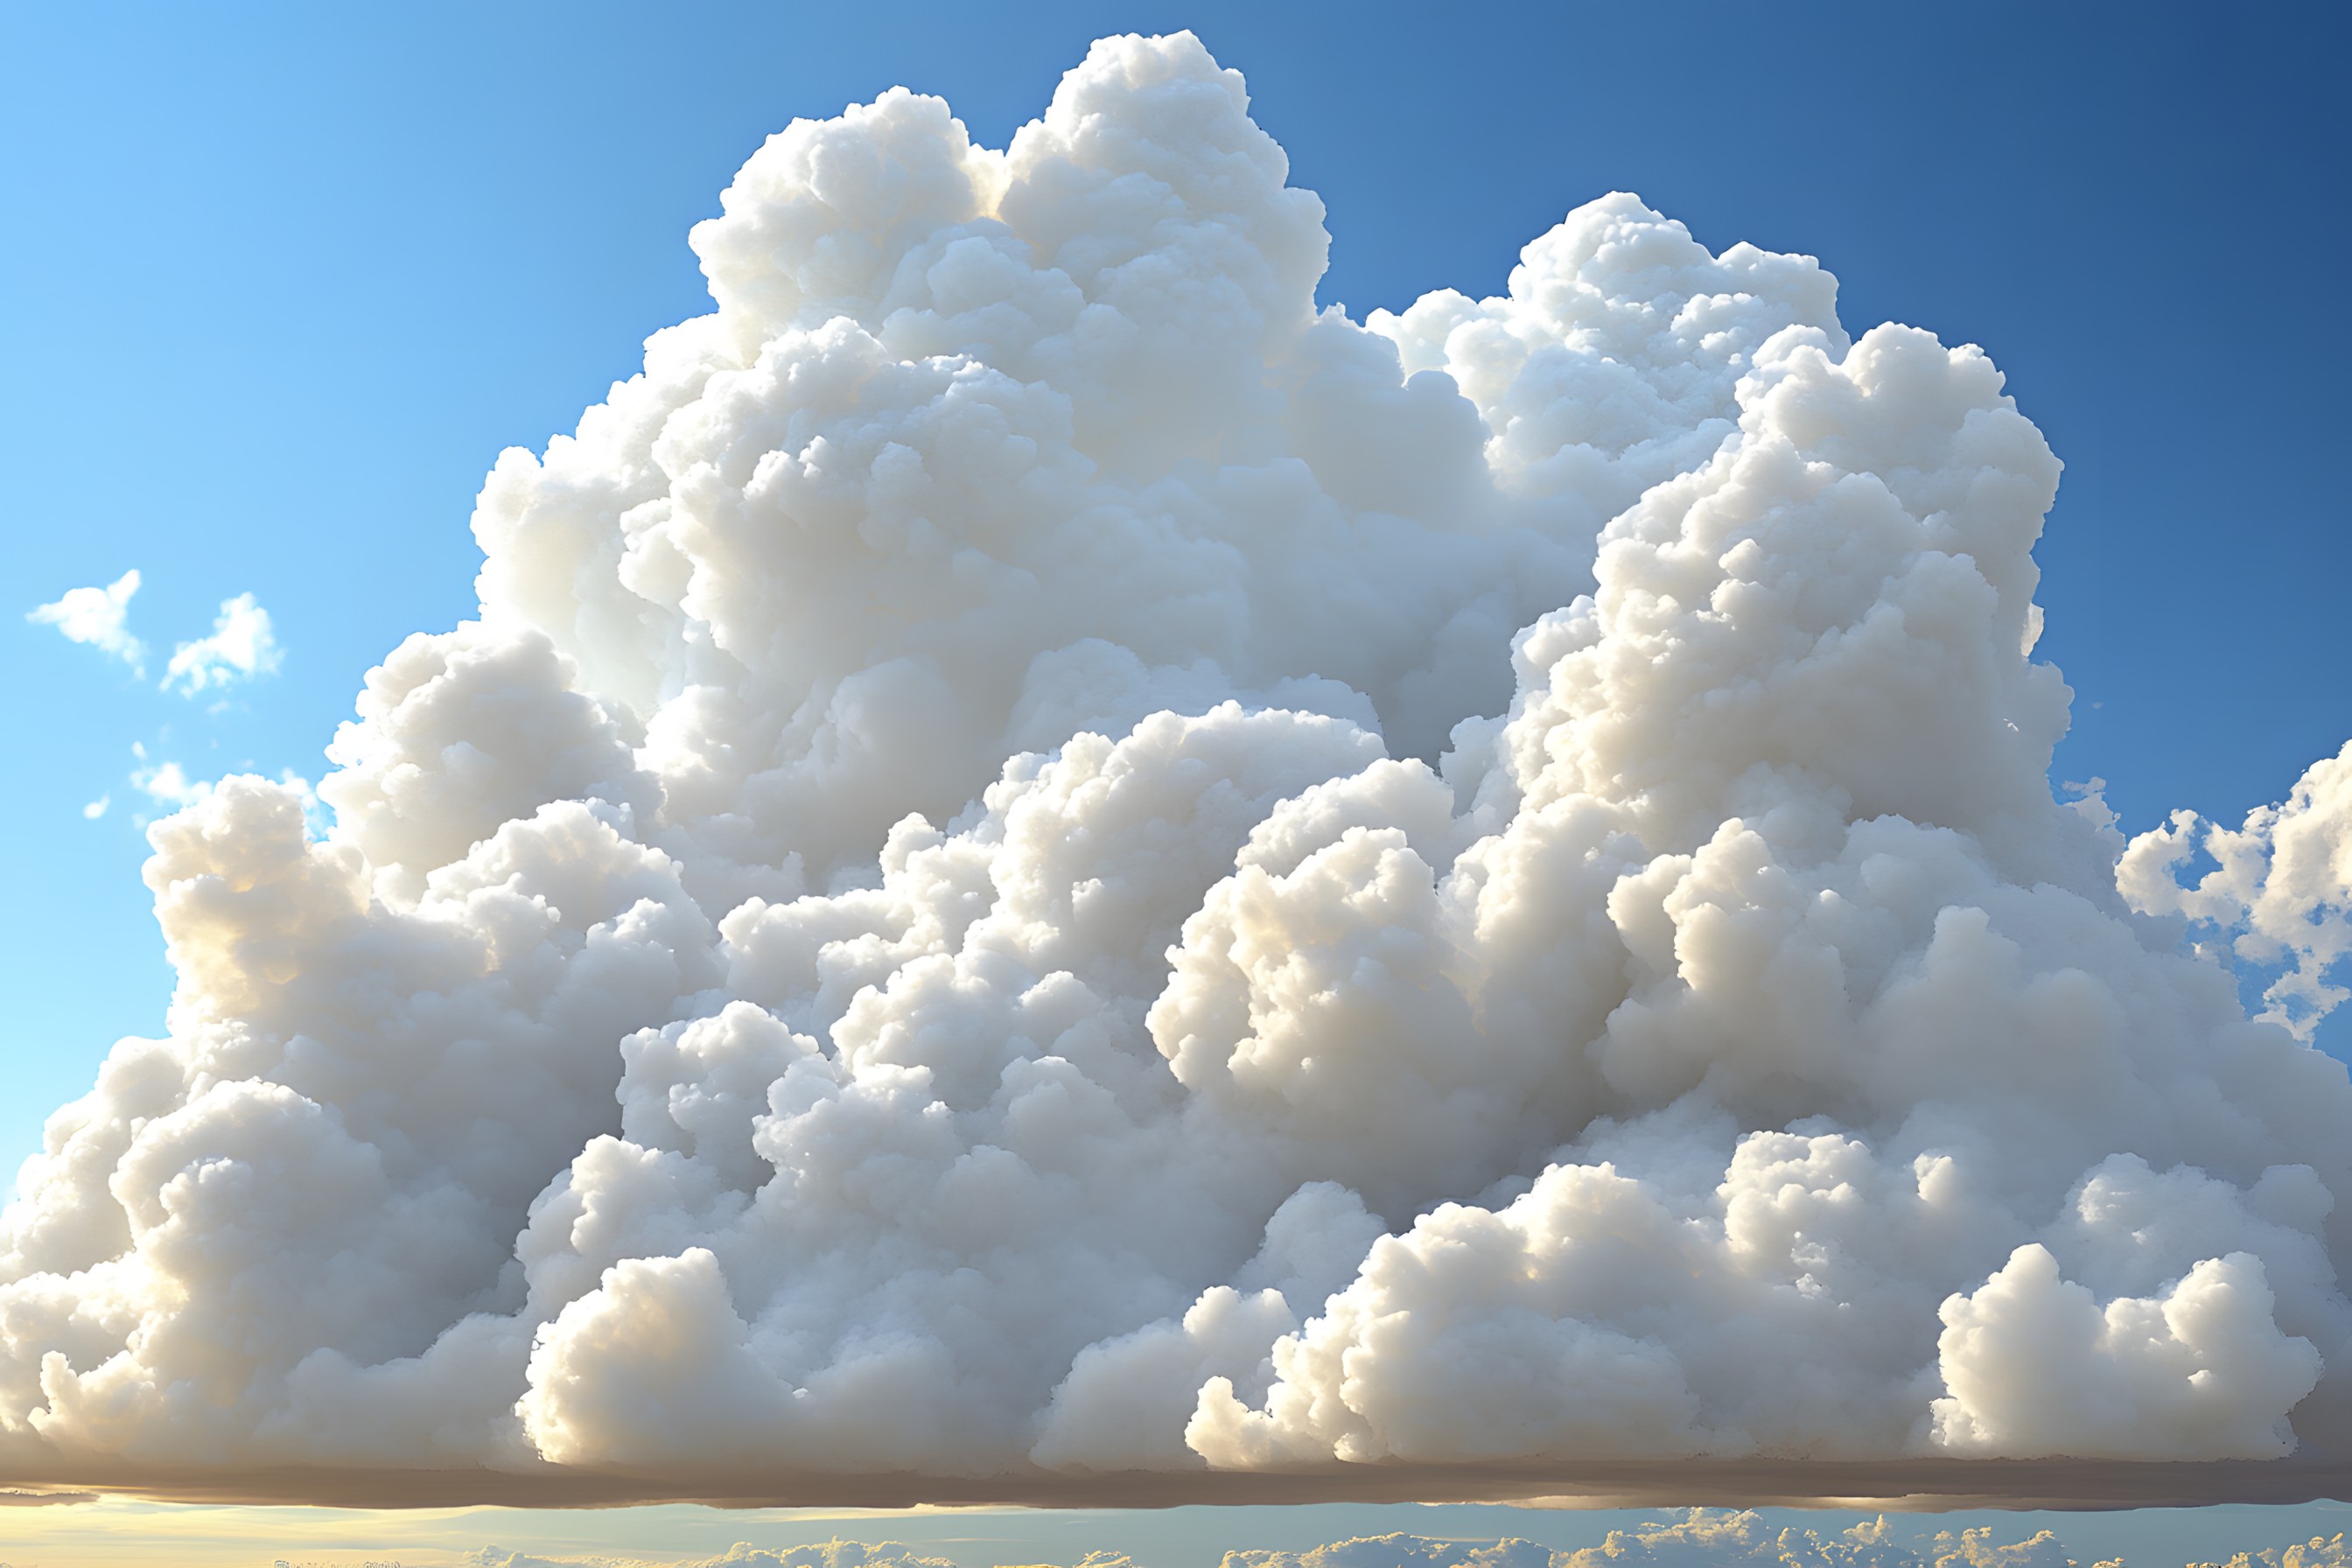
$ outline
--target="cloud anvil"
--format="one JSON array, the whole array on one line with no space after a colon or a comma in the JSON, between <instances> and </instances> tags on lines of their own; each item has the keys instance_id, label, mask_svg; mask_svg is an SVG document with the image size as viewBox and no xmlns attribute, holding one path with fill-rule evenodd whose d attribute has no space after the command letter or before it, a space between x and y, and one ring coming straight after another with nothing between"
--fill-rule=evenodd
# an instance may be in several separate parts
<instances>
[{"instance_id":1,"label":"cloud anvil","mask_svg":"<svg viewBox=\"0 0 2352 1568\"><path fill-rule=\"evenodd\" d=\"M179 978L166 1039L121 1041L89 1096L58 1112L0 1226L0 1476L247 1500L1118 1501L1575 1495L1708 1503L1859 1496L2088 1502L2340 1494L2352 1457L2352 1317L2333 1259L2352 1243L2352 1085L2294 1033L2339 998L2352 752L2211 849L2221 869L2183 889L2192 819L2126 845L2096 795L2054 800L2047 774L2072 695L2037 645L2033 552L2061 467L1982 352L1892 324L1850 338L1811 258L1704 246L1631 195L1604 195L1528 245L1502 297L1431 293L1400 314L1316 308L1328 237L1234 74L1184 36L1104 40L1003 152L974 145L943 102L901 90L771 138L692 236L716 308L647 341L644 369L540 453L504 453L479 495L479 617L395 649L331 747L320 832L293 785L235 777L152 830L147 877ZM2255 1019L2192 921L2290 970Z\"/></svg>"}]
</instances>

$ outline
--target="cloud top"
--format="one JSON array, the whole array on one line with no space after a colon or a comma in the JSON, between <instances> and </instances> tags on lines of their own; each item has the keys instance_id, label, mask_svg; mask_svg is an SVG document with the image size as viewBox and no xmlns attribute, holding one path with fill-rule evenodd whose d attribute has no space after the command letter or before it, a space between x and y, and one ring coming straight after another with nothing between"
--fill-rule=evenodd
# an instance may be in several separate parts
<instances>
[{"instance_id":1,"label":"cloud top","mask_svg":"<svg viewBox=\"0 0 2352 1568\"><path fill-rule=\"evenodd\" d=\"M1470 1474L1690 1458L1792 1468L2016 1459L2260 1461L2352 1453L2346 1072L2238 1005L2232 974L2183 940L2182 914L2285 931L2239 873L2165 918L2143 848L2046 781L2070 695L2036 645L2034 544L2060 467L1983 353L1892 324L1850 339L1811 258L1703 246L1630 195L1602 196L1528 247L1502 297L1440 293L1360 322L1312 303L1328 239L1234 74L1184 36L1101 41L1004 152L975 147L942 102L903 91L771 137L694 235L715 310L650 339L644 368L542 452L501 455L478 500L480 616L394 649L333 742L318 835L298 784L232 777L152 829L147 878L180 979L165 1038L120 1043L89 1096L58 1111L0 1227L0 1456L26 1471L101 1479L192 1465L603 1477L654 1490L709 1474L903 1479L920 1494L1158 1476L1175 1497L1286 1475ZM2315 785L2261 829L2281 909L2345 908ZM190 690L268 667L268 624L247 595L173 664Z\"/></svg>"}]
</instances>

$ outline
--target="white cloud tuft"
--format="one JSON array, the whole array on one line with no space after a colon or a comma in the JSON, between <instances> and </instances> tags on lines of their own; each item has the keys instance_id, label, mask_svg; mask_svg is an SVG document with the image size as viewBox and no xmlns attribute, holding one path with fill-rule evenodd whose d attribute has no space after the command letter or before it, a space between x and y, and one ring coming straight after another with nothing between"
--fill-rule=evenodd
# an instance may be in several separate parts
<instances>
[{"instance_id":1,"label":"white cloud tuft","mask_svg":"<svg viewBox=\"0 0 2352 1568\"><path fill-rule=\"evenodd\" d=\"M136 769L131 775L131 784L156 805L177 810L191 806L208 797L214 787L210 782L190 778L179 762L167 760Z\"/></svg>"},{"instance_id":2,"label":"white cloud tuft","mask_svg":"<svg viewBox=\"0 0 2352 1568\"><path fill-rule=\"evenodd\" d=\"M105 587L86 586L70 589L54 602L39 605L25 616L29 623L56 626L68 639L93 647L133 668L134 672L143 675L144 645L124 625L129 603L141 585L141 574L133 568Z\"/></svg>"},{"instance_id":3,"label":"white cloud tuft","mask_svg":"<svg viewBox=\"0 0 2352 1568\"><path fill-rule=\"evenodd\" d=\"M2175 811L2167 826L2133 838L2119 865L2119 883L2134 907L2147 913L2181 915L2226 935L2236 955L2259 970L2277 972L2265 994L2266 1016L2308 1040L2322 1018L2352 994L2335 977L2352 951L2352 743L2340 753L2312 765L2283 804L2256 808L2237 830L2205 823L2192 811ZM2191 888L2179 885L2177 869L2201 849L2218 864Z\"/></svg>"},{"instance_id":4,"label":"white cloud tuft","mask_svg":"<svg viewBox=\"0 0 2352 1568\"><path fill-rule=\"evenodd\" d=\"M1500 298L1441 293L1361 323L1312 304L1327 237L1233 74L1188 37L1104 40L1004 152L975 147L943 103L902 91L770 139L693 235L717 308L648 342L645 369L541 454L504 453L478 500L479 618L409 639L371 675L311 804L302 784L142 768L141 788L189 808L152 826L146 875L179 977L167 1039L118 1045L91 1094L58 1113L0 1228L0 1453L88 1478L179 1464L597 1469L627 1477L1028 1477L1156 1468L1214 1496L1220 1470L1626 1458L2255 1458L2352 1448L2352 1148L2345 1068L2240 1011L2231 973L2129 910L2098 791L2053 800L2046 774L2070 693L2036 646L2035 543L2060 467L1983 353L1894 325L1849 340L1818 264L1738 245L1717 257L1630 195L1601 196L1529 246ZM2274 932L2335 897L2319 786L2263 826L2263 862L2180 910ZM170 678L193 690L268 663L248 596Z\"/></svg>"},{"instance_id":5,"label":"white cloud tuft","mask_svg":"<svg viewBox=\"0 0 2352 1568\"><path fill-rule=\"evenodd\" d=\"M82 809L82 816L87 820L96 820L105 816L110 805L110 793L103 793L97 799L85 804Z\"/></svg>"},{"instance_id":6,"label":"white cloud tuft","mask_svg":"<svg viewBox=\"0 0 2352 1568\"><path fill-rule=\"evenodd\" d=\"M2023 1246L1974 1294L1952 1296L1943 1305L1938 1368L1951 1394L1934 1402L1936 1441L1956 1452L2199 1457L2218 1452L2269 1458L2291 1452L2294 1439L2282 1415L2317 1384L2322 1360L2309 1342L2282 1335L2261 1259L2244 1252L2202 1261L2157 1299L2119 1298L2100 1308L2085 1287L2065 1280L2046 1246ZM2271 1392L2249 1400L2244 1391L2263 1385Z\"/></svg>"},{"instance_id":7,"label":"white cloud tuft","mask_svg":"<svg viewBox=\"0 0 2352 1568\"><path fill-rule=\"evenodd\" d=\"M275 640L270 616L249 592L222 602L210 636L176 646L161 685L167 690L176 689L184 696L277 670L283 656Z\"/></svg>"}]
</instances>

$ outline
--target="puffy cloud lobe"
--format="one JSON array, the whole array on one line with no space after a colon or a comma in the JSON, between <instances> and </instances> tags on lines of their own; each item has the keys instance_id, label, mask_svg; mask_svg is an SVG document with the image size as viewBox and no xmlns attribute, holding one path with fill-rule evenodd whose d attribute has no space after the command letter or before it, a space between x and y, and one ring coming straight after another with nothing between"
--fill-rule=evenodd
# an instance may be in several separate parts
<instances>
[{"instance_id":1,"label":"puffy cloud lobe","mask_svg":"<svg viewBox=\"0 0 2352 1568\"><path fill-rule=\"evenodd\" d=\"M1810 258L1706 249L1629 195L1603 197L1528 247L1501 299L1441 294L1362 324L1311 302L1326 237L1234 76L1183 37L1102 42L1004 153L976 147L939 101L902 92L771 139L695 234L717 310L649 340L645 368L541 455L506 453L482 489L480 617L394 650L333 742L318 834L298 784L233 778L153 829L148 877L180 980L166 1039L118 1045L91 1094L58 1113L0 1227L0 1450L109 1466L205 1461L996 1474L1516 1459L1634 1455L2252 1457L2352 1442L2352 1318L2334 1263L2352 1237L2344 1069L2239 1010L2230 973L2143 919L2173 840L2132 847L2046 784L2069 693L2036 662L2033 547L2059 467L1982 353L1895 326L1848 339ZM2325 778L2181 912L2273 932L2333 898Z\"/></svg>"},{"instance_id":2,"label":"puffy cloud lobe","mask_svg":"<svg viewBox=\"0 0 2352 1568\"><path fill-rule=\"evenodd\" d=\"M2276 1457L2290 1450L2294 1441L2283 1420L2262 1421L2263 1411L2289 1409L2316 1384L2322 1362L2309 1342L2282 1335L2260 1258L2242 1252L2200 1262L2158 1300L2121 1297L2100 1310L2087 1289L2063 1280L2048 1248L2029 1244L1974 1294L1952 1296L1942 1308L1941 1372L1952 1395L1936 1402L1936 1440L1959 1452L2094 1456L2119 1447L2127 1455Z\"/></svg>"}]
</instances>

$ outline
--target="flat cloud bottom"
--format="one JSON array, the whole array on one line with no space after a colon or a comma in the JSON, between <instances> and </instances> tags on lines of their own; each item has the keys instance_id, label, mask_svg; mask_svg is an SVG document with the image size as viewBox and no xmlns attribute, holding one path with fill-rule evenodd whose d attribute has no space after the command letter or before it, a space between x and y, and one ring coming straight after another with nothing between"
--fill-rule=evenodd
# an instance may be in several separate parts
<instances>
[{"instance_id":1,"label":"flat cloud bottom","mask_svg":"<svg viewBox=\"0 0 2352 1568\"><path fill-rule=\"evenodd\" d=\"M980 1477L706 1470L691 1477L581 1468L520 1470L268 1467L228 1470L173 1466L93 1477L67 1468L0 1479L0 1489L133 1496L167 1502L386 1509L471 1507L571 1508L694 1502L718 1508L803 1507L868 1508L950 1507L1125 1508L1336 1503L1497 1503L1566 1509L1669 1507L1756 1508L1852 1507L1901 1511L2096 1510L2352 1500L2352 1463L2304 1461L2144 1462L2099 1459L1814 1461L1781 1458L1705 1459L1658 1458L1456 1466L1379 1463L1256 1472L1119 1472L1084 1476L1039 1470Z\"/></svg>"}]
</instances>

